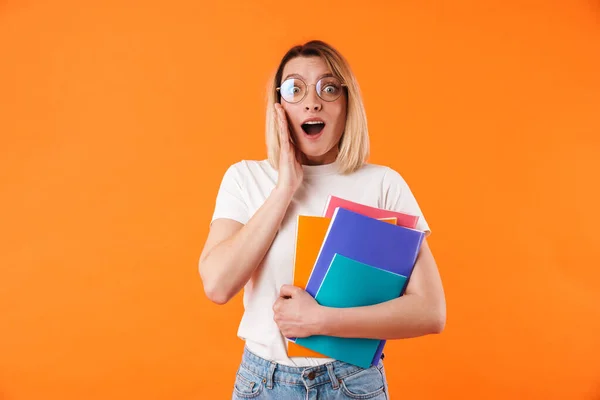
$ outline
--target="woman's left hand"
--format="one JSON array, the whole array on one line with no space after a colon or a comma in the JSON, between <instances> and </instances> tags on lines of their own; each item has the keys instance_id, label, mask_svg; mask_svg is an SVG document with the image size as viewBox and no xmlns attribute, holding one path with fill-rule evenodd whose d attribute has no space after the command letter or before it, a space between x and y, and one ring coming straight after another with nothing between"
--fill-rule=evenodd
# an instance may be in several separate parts
<instances>
[{"instance_id":1,"label":"woman's left hand","mask_svg":"<svg viewBox=\"0 0 600 400\"><path fill-rule=\"evenodd\" d=\"M319 333L320 325L321 321L320 316L322 308L311 295L301 288L293 285L283 285L280 290L280 296L273 305L274 319L283 335L288 338L295 337L301 338L314 335Z\"/></svg>"}]
</instances>

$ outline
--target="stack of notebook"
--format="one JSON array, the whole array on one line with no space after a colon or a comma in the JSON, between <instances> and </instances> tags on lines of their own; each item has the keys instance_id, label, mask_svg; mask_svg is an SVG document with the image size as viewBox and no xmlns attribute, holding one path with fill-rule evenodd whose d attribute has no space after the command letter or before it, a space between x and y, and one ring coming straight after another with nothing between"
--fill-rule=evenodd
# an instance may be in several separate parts
<instances>
[{"instance_id":1,"label":"stack of notebook","mask_svg":"<svg viewBox=\"0 0 600 400\"><path fill-rule=\"evenodd\" d=\"M381 209L350 201L330 195L322 216L298 216L293 284L303 288L323 306L344 308L374 305L397 298L403 294L413 269L425 233L416 229L418 216ZM385 340L362 338L349 338L315 335L303 338L288 338L288 356L293 357L328 357L366 368L377 364L385 345Z\"/></svg>"}]
</instances>

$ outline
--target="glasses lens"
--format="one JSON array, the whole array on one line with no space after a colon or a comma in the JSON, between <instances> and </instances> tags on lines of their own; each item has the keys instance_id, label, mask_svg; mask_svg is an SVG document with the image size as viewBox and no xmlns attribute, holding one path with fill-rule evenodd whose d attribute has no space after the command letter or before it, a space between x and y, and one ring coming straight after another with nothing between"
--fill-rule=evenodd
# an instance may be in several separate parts
<instances>
[{"instance_id":1,"label":"glasses lens","mask_svg":"<svg viewBox=\"0 0 600 400\"><path fill-rule=\"evenodd\" d=\"M284 100L291 103L299 102L303 97L306 91L306 86L302 81L298 79L290 78L282 83L280 89L280 93Z\"/></svg>"},{"instance_id":2,"label":"glasses lens","mask_svg":"<svg viewBox=\"0 0 600 400\"><path fill-rule=\"evenodd\" d=\"M316 86L317 92L322 99L326 101L333 101L337 99L342 93L342 85L339 79L332 77L326 77L318 81Z\"/></svg>"}]
</instances>

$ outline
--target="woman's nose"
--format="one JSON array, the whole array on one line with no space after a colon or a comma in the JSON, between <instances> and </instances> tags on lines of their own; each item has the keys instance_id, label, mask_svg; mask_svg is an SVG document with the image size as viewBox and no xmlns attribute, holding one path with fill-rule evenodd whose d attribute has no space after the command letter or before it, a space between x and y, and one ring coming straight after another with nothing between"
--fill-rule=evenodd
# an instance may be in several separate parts
<instances>
[{"instance_id":1,"label":"woman's nose","mask_svg":"<svg viewBox=\"0 0 600 400\"><path fill-rule=\"evenodd\" d=\"M322 105L321 100L317 94L316 90L309 90L307 96L305 100L306 104L305 105L305 110L307 111L311 110L318 111L322 108Z\"/></svg>"},{"instance_id":2,"label":"woman's nose","mask_svg":"<svg viewBox=\"0 0 600 400\"><path fill-rule=\"evenodd\" d=\"M316 102L309 102L305 105L305 109L308 111L310 110L319 111L321 108L322 107L320 103Z\"/></svg>"}]
</instances>

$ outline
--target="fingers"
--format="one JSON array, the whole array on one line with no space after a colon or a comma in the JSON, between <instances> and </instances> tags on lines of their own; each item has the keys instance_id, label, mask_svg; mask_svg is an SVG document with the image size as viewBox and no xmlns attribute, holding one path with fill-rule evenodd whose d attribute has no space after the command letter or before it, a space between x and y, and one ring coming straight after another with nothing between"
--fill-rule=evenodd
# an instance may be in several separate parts
<instances>
[{"instance_id":1,"label":"fingers","mask_svg":"<svg viewBox=\"0 0 600 400\"><path fill-rule=\"evenodd\" d=\"M275 103L274 106L279 129L280 155L280 163L293 167L295 163L295 169L299 168L302 162L300 152L297 148L292 135L289 129L286 113L284 109L280 103Z\"/></svg>"},{"instance_id":2,"label":"fingers","mask_svg":"<svg viewBox=\"0 0 600 400\"><path fill-rule=\"evenodd\" d=\"M289 143L289 133L287 123L287 119L285 114L285 110L283 108L280 103L275 103L276 117L277 115L279 130L279 134L280 142L282 146L287 146Z\"/></svg>"},{"instance_id":3,"label":"fingers","mask_svg":"<svg viewBox=\"0 0 600 400\"><path fill-rule=\"evenodd\" d=\"M274 303L272 308L275 314L276 317L281 305L281 303L282 299L280 298L278 298Z\"/></svg>"},{"instance_id":4,"label":"fingers","mask_svg":"<svg viewBox=\"0 0 600 400\"><path fill-rule=\"evenodd\" d=\"M293 285L283 285L280 289L280 297L288 298L293 296L298 293L299 290L302 290L298 287Z\"/></svg>"}]
</instances>

